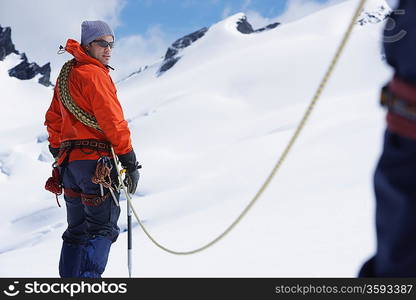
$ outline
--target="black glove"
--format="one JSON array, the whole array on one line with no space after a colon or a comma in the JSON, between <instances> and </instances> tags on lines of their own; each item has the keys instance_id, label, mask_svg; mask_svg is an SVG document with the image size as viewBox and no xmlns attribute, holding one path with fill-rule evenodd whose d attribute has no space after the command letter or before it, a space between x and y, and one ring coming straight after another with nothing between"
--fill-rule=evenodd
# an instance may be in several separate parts
<instances>
[{"instance_id":1,"label":"black glove","mask_svg":"<svg viewBox=\"0 0 416 300\"><path fill-rule=\"evenodd\" d=\"M60 148L55 148L50 145L49 146L49 150L52 155L55 159L57 158L59 154Z\"/></svg>"},{"instance_id":2,"label":"black glove","mask_svg":"<svg viewBox=\"0 0 416 300\"><path fill-rule=\"evenodd\" d=\"M140 176L140 174L139 172L136 168L135 170L126 172L126 176L124 180L124 183L127 188L127 189L130 194L135 194Z\"/></svg>"},{"instance_id":3,"label":"black glove","mask_svg":"<svg viewBox=\"0 0 416 300\"><path fill-rule=\"evenodd\" d=\"M138 183L140 176L138 169L142 168L141 167L137 161L136 158L134 151L133 150L123 155L119 155L119 159L122 165L126 170L126 176L124 182L124 183L127 187L128 191L130 194L134 194L137 188Z\"/></svg>"}]
</instances>

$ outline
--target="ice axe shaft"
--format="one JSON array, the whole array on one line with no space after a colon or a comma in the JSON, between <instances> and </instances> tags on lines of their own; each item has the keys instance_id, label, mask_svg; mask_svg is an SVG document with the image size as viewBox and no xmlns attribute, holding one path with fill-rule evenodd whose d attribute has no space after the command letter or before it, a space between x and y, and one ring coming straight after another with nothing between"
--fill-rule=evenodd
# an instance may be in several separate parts
<instances>
[{"instance_id":1,"label":"ice axe shaft","mask_svg":"<svg viewBox=\"0 0 416 300\"><path fill-rule=\"evenodd\" d=\"M132 275L132 230L131 217L132 213L130 205L131 197L127 190L122 177L121 174L121 169L119 163L118 157L117 157L113 148L113 146L111 146L111 150L115 164L117 172L120 185L124 192L127 200L127 222L128 244L127 255L128 263L127 261L129 276L130 279Z\"/></svg>"},{"instance_id":2,"label":"ice axe shaft","mask_svg":"<svg viewBox=\"0 0 416 300\"><path fill-rule=\"evenodd\" d=\"M131 224L132 218L132 213L129 201L127 201L127 219L128 237L128 262L129 278L131 278L132 264L132 232L131 227L132 229L132 222Z\"/></svg>"}]
</instances>

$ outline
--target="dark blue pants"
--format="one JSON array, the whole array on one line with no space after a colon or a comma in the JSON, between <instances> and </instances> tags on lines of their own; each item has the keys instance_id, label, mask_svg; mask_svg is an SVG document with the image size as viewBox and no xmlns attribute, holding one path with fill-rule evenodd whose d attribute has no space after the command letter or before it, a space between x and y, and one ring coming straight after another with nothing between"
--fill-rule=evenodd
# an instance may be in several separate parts
<instances>
[{"instance_id":1,"label":"dark blue pants","mask_svg":"<svg viewBox=\"0 0 416 300\"><path fill-rule=\"evenodd\" d=\"M374 182L376 201L376 222L377 244L376 254L364 264L359 274L360 277L416 277L416 140L408 139L387 131L385 135L383 152L375 172Z\"/></svg>"},{"instance_id":2,"label":"dark blue pants","mask_svg":"<svg viewBox=\"0 0 416 300\"><path fill-rule=\"evenodd\" d=\"M59 266L60 277L101 277L106 265L111 244L116 241L119 233L119 227L116 225L120 214L120 209L115 203L111 195L103 202L97 206L92 206L84 204L80 197L71 197L65 194L65 198L67 213L67 220L68 226L62 237L63 241ZM62 166L61 171L61 175L64 187L80 193L100 196L100 186L91 182L92 178L96 169L97 161L93 160L78 160ZM114 166L111 175L113 181L117 180L117 174ZM115 193L118 201L120 193ZM104 193L108 193L108 189L104 189Z\"/></svg>"}]
</instances>

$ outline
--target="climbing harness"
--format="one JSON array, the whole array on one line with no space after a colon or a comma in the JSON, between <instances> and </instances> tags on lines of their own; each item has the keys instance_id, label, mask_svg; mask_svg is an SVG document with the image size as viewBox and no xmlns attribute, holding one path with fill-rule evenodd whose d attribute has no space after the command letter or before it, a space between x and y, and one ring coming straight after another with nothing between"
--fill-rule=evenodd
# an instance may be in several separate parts
<instances>
[{"instance_id":1,"label":"climbing harness","mask_svg":"<svg viewBox=\"0 0 416 300\"><path fill-rule=\"evenodd\" d=\"M384 86L381 93L380 102L381 106L386 107L389 111L401 116L402 117L411 121L416 121L416 105L409 103L406 100L402 99L389 90L389 86Z\"/></svg>"},{"instance_id":2,"label":"climbing harness","mask_svg":"<svg viewBox=\"0 0 416 300\"><path fill-rule=\"evenodd\" d=\"M111 194L114 201L117 206L119 206L119 203L114 193L112 184L111 175L112 166L110 158L106 156L102 156L104 157L99 158L94 176L92 178L92 182L100 185L100 188L101 196L104 196L104 192L103 188L107 188Z\"/></svg>"},{"instance_id":3,"label":"climbing harness","mask_svg":"<svg viewBox=\"0 0 416 300\"><path fill-rule=\"evenodd\" d=\"M62 142L59 149L58 158L59 158L58 162L61 163L67 161L72 150L76 149L80 149L83 153L87 154L91 154L93 152L97 152L101 157L103 153L107 154L111 152L111 145L107 141L103 141L92 139L81 139L79 140L69 140ZM91 151L87 153L86 149Z\"/></svg>"},{"instance_id":4,"label":"climbing harness","mask_svg":"<svg viewBox=\"0 0 416 300\"><path fill-rule=\"evenodd\" d=\"M83 139L81 140L70 140L62 142L60 146L57 158L53 165L52 176L47 181L45 185L45 189L55 194L58 205L60 207L58 196L62 194L62 183L59 165L65 165L69 159L70 152L74 149L79 149L86 154L91 154L91 151L95 151L102 157L98 160L95 175L92 180L96 180L98 185L100 183L101 197L107 196L104 194L103 187L108 188L111 195L117 206L119 205L118 201L114 193L114 188L112 186L110 174L112 167L110 158L101 155L104 153L108 154L112 151L109 142L91 139ZM89 196L85 199L92 199L93 197ZM86 150L91 150L90 152L86 152ZM116 189L120 189L117 185ZM69 193L63 193L67 195ZM88 202L92 201L86 200Z\"/></svg>"},{"instance_id":5,"label":"climbing harness","mask_svg":"<svg viewBox=\"0 0 416 300\"><path fill-rule=\"evenodd\" d=\"M94 194L85 194L74 190L69 188L64 188L64 192L65 196L73 198L81 198L82 203L87 206L99 206L109 197L110 193L108 193L104 195L99 196Z\"/></svg>"}]
</instances>

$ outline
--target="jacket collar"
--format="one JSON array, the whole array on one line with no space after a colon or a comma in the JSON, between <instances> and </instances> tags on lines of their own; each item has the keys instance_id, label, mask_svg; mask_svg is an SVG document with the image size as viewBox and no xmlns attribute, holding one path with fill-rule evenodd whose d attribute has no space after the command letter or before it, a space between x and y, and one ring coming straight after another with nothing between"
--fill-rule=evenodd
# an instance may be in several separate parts
<instances>
[{"instance_id":1,"label":"jacket collar","mask_svg":"<svg viewBox=\"0 0 416 300\"><path fill-rule=\"evenodd\" d=\"M110 66L106 66L96 59L88 55L82 47L78 42L72 39L68 39L66 45L65 50L71 54L73 55L77 62L82 63L89 64L93 64L98 66L109 72L109 67L111 68Z\"/></svg>"}]
</instances>

